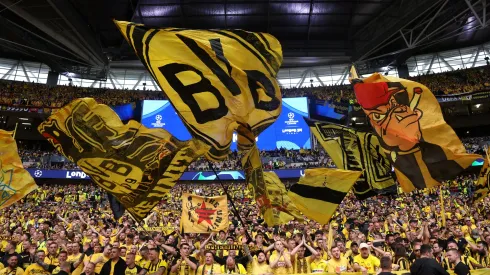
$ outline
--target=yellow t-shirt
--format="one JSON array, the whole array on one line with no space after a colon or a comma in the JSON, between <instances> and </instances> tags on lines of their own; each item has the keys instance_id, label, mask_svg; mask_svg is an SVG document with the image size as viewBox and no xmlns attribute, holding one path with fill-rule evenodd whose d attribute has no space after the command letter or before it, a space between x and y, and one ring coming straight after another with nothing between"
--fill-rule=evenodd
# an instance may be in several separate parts
<instances>
[{"instance_id":1,"label":"yellow t-shirt","mask_svg":"<svg viewBox=\"0 0 490 275\"><path fill-rule=\"evenodd\" d=\"M84 257L84 254L80 253L77 254L79 255L72 255L68 256L67 261L68 262L72 264L79 260L80 257ZM73 275L79 275L83 272L84 266L83 262L70 274Z\"/></svg>"},{"instance_id":2,"label":"yellow t-shirt","mask_svg":"<svg viewBox=\"0 0 490 275\"><path fill-rule=\"evenodd\" d=\"M150 274L156 272L160 267L164 267L166 272L168 264L167 266L167 264L166 261L162 260L157 260L159 261L155 264L150 263L152 262L148 262L146 266L142 267L145 268L148 272ZM165 272L164 273L165 275Z\"/></svg>"},{"instance_id":3,"label":"yellow t-shirt","mask_svg":"<svg viewBox=\"0 0 490 275\"><path fill-rule=\"evenodd\" d=\"M124 275L137 275L138 273L138 269L136 265L132 268L126 267Z\"/></svg>"},{"instance_id":4,"label":"yellow t-shirt","mask_svg":"<svg viewBox=\"0 0 490 275\"><path fill-rule=\"evenodd\" d=\"M311 272L314 273L320 273L325 272L327 264L327 261L326 261L322 259L316 259L310 263L311 268Z\"/></svg>"},{"instance_id":5,"label":"yellow t-shirt","mask_svg":"<svg viewBox=\"0 0 490 275\"><path fill-rule=\"evenodd\" d=\"M271 273L273 272L271 268L267 263L265 260L262 264L259 264L256 258L255 257L252 263L252 270L251 274L254 275L264 274L267 273Z\"/></svg>"},{"instance_id":6,"label":"yellow t-shirt","mask_svg":"<svg viewBox=\"0 0 490 275\"><path fill-rule=\"evenodd\" d=\"M200 275L205 274L203 275L208 275L212 273L214 274L220 272L220 265L218 264L214 264L212 265L200 265L197 270L196 274ZM204 268L204 272L203 270Z\"/></svg>"},{"instance_id":7,"label":"yellow t-shirt","mask_svg":"<svg viewBox=\"0 0 490 275\"><path fill-rule=\"evenodd\" d=\"M291 273L291 269L287 267L286 266L285 257L286 257L290 258L290 254L286 254L283 254L279 260L275 268L272 268L274 274L276 275L285 274L289 274ZM275 262L279 255L280 254L276 253L271 255L269 261L270 263Z\"/></svg>"},{"instance_id":8,"label":"yellow t-shirt","mask_svg":"<svg viewBox=\"0 0 490 275\"><path fill-rule=\"evenodd\" d=\"M221 273L224 274L247 274L247 272L242 264L237 264L235 267L234 271L230 272L228 272L226 266L224 265L221 266Z\"/></svg>"},{"instance_id":9,"label":"yellow t-shirt","mask_svg":"<svg viewBox=\"0 0 490 275\"><path fill-rule=\"evenodd\" d=\"M110 275L114 275L115 265L118 261L112 261L111 259L111 268Z\"/></svg>"},{"instance_id":10,"label":"yellow t-shirt","mask_svg":"<svg viewBox=\"0 0 490 275\"><path fill-rule=\"evenodd\" d=\"M50 275L50 272L45 270L43 270L45 269L38 264L36 263L34 264L32 264L27 267L24 273L24 275Z\"/></svg>"},{"instance_id":11,"label":"yellow t-shirt","mask_svg":"<svg viewBox=\"0 0 490 275\"><path fill-rule=\"evenodd\" d=\"M49 255L47 255L44 260L44 264L45 263L49 265L57 265L55 266L59 265L59 261L57 257L53 257Z\"/></svg>"},{"instance_id":12,"label":"yellow t-shirt","mask_svg":"<svg viewBox=\"0 0 490 275\"><path fill-rule=\"evenodd\" d=\"M110 258L103 255L105 254L102 253L95 253L97 254L93 254L89 257L89 261L93 263L96 263L99 258L102 257L103 257L104 260L103 261L96 264L94 270L95 273L100 274L102 268L105 263L110 260Z\"/></svg>"},{"instance_id":13,"label":"yellow t-shirt","mask_svg":"<svg viewBox=\"0 0 490 275\"><path fill-rule=\"evenodd\" d=\"M374 256L373 255L369 255L367 259L362 258L361 254L360 254L354 257L354 263L358 263L361 266L367 269L368 273L374 273L376 269L380 267L380 260Z\"/></svg>"},{"instance_id":14,"label":"yellow t-shirt","mask_svg":"<svg viewBox=\"0 0 490 275\"><path fill-rule=\"evenodd\" d=\"M14 271L9 267L4 268L0 269L0 275L24 275L24 270L22 268L18 267L16 269L15 274Z\"/></svg>"},{"instance_id":15,"label":"yellow t-shirt","mask_svg":"<svg viewBox=\"0 0 490 275\"><path fill-rule=\"evenodd\" d=\"M335 260L334 258L330 259L327 263L326 270L326 272L333 273L346 272L349 267L350 269L349 261L348 263L348 259L344 258L341 257L339 260Z\"/></svg>"}]
</instances>

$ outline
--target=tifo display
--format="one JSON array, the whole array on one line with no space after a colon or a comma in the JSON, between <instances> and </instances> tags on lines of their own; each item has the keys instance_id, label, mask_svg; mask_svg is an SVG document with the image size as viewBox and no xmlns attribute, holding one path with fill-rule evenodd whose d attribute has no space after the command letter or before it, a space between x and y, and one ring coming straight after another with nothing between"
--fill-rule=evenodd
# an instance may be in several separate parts
<instances>
[{"instance_id":1,"label":"tifo display","mask_svg":"<svg viewBox=\"0 0 490 275\"><path fill-rule=\"evenodd\" d=\"M36 129L57 153L39 153L38 158L74 163L69 169L26 168L21 160L33 152L16 145L16 132L0 130L0 232L0 275L24 274L95 275L195 275L236 274L271 275L302 274L431 274L490 274L490 180L488 138L462 141L444 119L439 101L428 87L418 82L377 73L361 78L353 65L350 71L350 88L337 99L323 98L332 105L322 109L328 121L310 119L308 97L283 98L277 75L283 61L282 46L274 36L264 33L235 30L156 28L130 22L113 21L167 99L143 100L141 121L131 120L134 110L130 101L125 107L113 108L90 97L77 97L58 107ZM354 124L339 125L354 112L364 114L369 127L357 129ZM66 179L88 181L72 185ZM65 184L48 184L53 178ZM443 102L456 101L445 95ZM470 94L481 97L484 91ZM39 187L35 181L48 183Z\"/></svg>"}]
</instances>

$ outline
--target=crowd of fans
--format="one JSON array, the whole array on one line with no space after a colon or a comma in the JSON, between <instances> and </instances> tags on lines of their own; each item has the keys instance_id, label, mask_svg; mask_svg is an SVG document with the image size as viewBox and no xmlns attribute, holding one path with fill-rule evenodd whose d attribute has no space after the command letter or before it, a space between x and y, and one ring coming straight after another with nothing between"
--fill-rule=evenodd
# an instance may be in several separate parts
<instances>
[{"instance_id":1,"label":"crowd of fans","mask_svg":"<svg viewBox=\"0 0 490 275\"><path fill-rule=\"evenodd\" d=\"M340 274L351 270L372 274L383 271L404 270L413 274L447 274L443 273L429 273L428 268L434 268L442 272L460 269L459 261L470 270L490 267L488 248L490 241L490 197L485 197L482 201L472 202L474 176L466 176L445 184L441 189L422 190L406 194L374 197L359 202L351 193L342 202L333 218L331 226L306 219L302 221L294 220L278 226L271 226L264 223L250 191L243 183L228 183L224 186L234 202L237 212L229 207L229 230L210 234L196 234L181 232L179 228L182 206L181 197L183 193L192 193L205 196L224 195L224 188L217 184L178 183L162 200L141 223L137 223L127 214L115 221L105 194L97 186L84 184L62 185L44 185L13 206L0 211L0 229L2 233L0 274L146 274L275 274L288 274L329 272ZM207 244L237 245L219 250L208 249ZM436 263L435 267L425 262L430 259ZM439 191L444 198L441 205Z\"/></svg>"},{"instance_id":2,"label":"crowd of fans","mask_svg":"<svg viewBox=\"0 0 490 275\"><path fill-rule=\"evenodd\" d=\"M75 98L88 97L94 97L98 102L113 106L120 105L140 100L161 99L165 99L165 95L161 92L145 90L117 90L105 88L92 88L72 86L63 86L49 87L43 84L6 81L0 81L0 105L9 106L21 106L45 108L58 108L67 104ZM485 90L490 87L490 71L489 66L453 71L443 73L420 75L409 79L419 82L429 87L435 95L457 94ZM322 100L332 101L348 100L355 103L355 97L351 85L338 85L334 86L313 87L291 88L282 88L283 97L295 97L306 96Z\"/></svg>"},{"instance_id":3,"label":"crowd of fans","mask_svg":"<svg viewBox=\"0 0 490 275\"><path fill-rule=\"evenodd\" d=\"M288 150L283 148L272 151L260 151L263 167L265 170L288 169L303 169L313 167L328 167L333 168L335 165L330 157L321 148L315 149ZM59 154L50 145L37 142L33 144L34 143L18 142L19 154L25 168L52 169L68 170L79 169L76 164L71 162ZM462 138L463 144L469 153L485 155L484 146L488 146L488 142L490 141L490 137L479 137L477 138ZM225 160L214 164L215 169L222 170L242 170L241 162L242 158L242 154L234 150ZM208 160L201 157L189 165L188 171L210 171Z\"/></svg>"}]
</instances>

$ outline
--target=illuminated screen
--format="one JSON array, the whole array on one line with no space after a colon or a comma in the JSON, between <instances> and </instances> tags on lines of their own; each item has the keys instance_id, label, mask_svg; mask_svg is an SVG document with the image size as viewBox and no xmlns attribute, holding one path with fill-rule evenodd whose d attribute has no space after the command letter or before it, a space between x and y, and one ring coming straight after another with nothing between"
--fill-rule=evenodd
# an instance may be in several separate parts
<instances>
[{"instance_id":1,"label":"illuminated screen","mask_svg":"<svg viewBox=\"0 0 490 275\"><path fill-rule=\"evenodd\" d=\"M275 123L270 126L259 135L257 142L259 149L264 150L273 150L277 148L296 149L311 149L310 132L308 126L302 117L309 117L308 108L308 101L306 97L300 97L298 98L284 98L283 101L282 111ZM168 100L145 100L143 104L142 113L142 124L149 128L162 128L167 130L177 138L181 140L186 140L192 137ZM231 150L237 150L237 142L236 134L234 134Z\"/></svg>"}]
</instances>

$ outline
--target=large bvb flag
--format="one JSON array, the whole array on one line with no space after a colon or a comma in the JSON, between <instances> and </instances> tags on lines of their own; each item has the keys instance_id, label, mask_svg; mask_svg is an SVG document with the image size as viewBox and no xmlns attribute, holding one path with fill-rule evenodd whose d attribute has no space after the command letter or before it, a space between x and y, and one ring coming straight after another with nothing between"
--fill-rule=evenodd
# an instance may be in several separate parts
<instances>
[{"instance_id":1,"label":"large bvb flag","mask_svg":"<svg viewBox=\"0 0 490 275\"><path fill-rule=\"evenodd\" d=\"M444 121L438 101L427 87L419 83L399 78L386 76L376 73L364 79L351 79L357 100L363 109L380 140L382 146L394 166L398 181L406 193L416 189L430 188L439 185L441 181L453 179L472 164L474 160L482 156L467 153L461 142L451 127Z\"/></svg>"},{"instance_id":2,"label":"large bvb flag","mask_svg":"<svg viewBox=\"0 0 490 275\"><path fill-rule=\"evenodd\" d=\"M175 138L164 129L148 129L133 120L124 125L115 112L108 106L101 104L97 104L95 100L90 98L84 98L75 100L61 109L49 118L38 127L39 132L63 155L78 165L96 183L111 194L140 222L147 214L175 184L190 163L197 158L201 151L200 142L195 140L183 142Z\"/></svg>"},{"instance_id":3,"label":"large bvb flag","mask_svg":"<svg viewBox=\"0 0 490 275\"><path fill-rule=\"evenodd\" d=\"M18 154L17 146L11 132L0 130L0 209L7 207L18 201L37 188L37 186L34 180L29 173L29 172L24 169L22 162Z\"/></svg>"},{"instance_id":4,"label":"large bvb flag","mask_svg":"<svg viewBox=\"0 0 490 275\"><path fill-rule=\"evenodd\" d=\"M306 119L310 129L317 139L320 144L332 159L337 168L354 171L361 171L362 174L353 187L353 191L358 199L364 199L390 190L390 188L395 187L395 182L391 174L392 165L385 155L379 141L378 137L374 134L360 131L344 126L331 123L310 120Z\"/></svg>"},{"instance_id":5,"label":"large bvb flag","mask_svg":"<svg viewBox=\"0 0 490 275\"><path fill-rule=\"evenodd\" d=\"M199 30L168 28L153 28L128 22L114 21L121 32L167 96L194 137L211 146L205 157L211 160L222 160L227 156L232 140L233 131L239 126L252 132L256 136L275 121L281 110L281 95L279 86L275 77L282 63L282 51L280 43L272 35L238 30Z\"/></svg>"},{"instance_id":6,"label":"large bvb flag","mask_svg":"<svg viewBox=\"0 0 490 275\"><path fill-rule=\"evenodd\" d=\"M363 173L359 171L352 171L337 169L319 168L317 169L306 169L303 177L301 177L298 183L291 186L288 195L300 211L306 216L322 224L328 224L332 216L335 212L337 208L356 181Z\"/></svg>"},{"instance_id":7,"label":"large bvb flag","mask_svg":"<svg viewBox=\"0 0 490 275\"><path fill-rule=\"evenodd\" d=\"M182 202L181 231L187 233L199 233L218 232L221 230L227 231L229 225L227 196L206 197L184 193L182 196Z\"/></svg>"}]
</instances>

